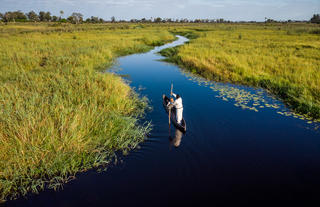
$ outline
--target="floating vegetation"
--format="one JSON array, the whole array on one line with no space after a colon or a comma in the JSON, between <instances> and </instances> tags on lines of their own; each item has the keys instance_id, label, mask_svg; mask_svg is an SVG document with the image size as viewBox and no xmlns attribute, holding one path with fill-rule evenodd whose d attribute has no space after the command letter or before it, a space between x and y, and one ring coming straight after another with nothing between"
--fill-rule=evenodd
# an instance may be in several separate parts
<instances>
[{"instance_id":1,"label":"floating vegetation","mask_svg":"<svg viewBox=\"0 0 320 207\"><path fill-rule=\"evenodd\" d=\"M269 94L263 89L255 89L243 86L237 86L235 85L208 81L198 75L183 71L188 80L192 81L198 84L199 86L208 87L215 92L219 94L214 96L224 101L232 103L236 107L238 107L244 110L248 110L258 112L261 110L272 109L276 111L276 113L282 116L291 117L302 120L307 121L306 123L309 125L313 125L313 130L318 130L320 125L319 122L316 122L309 118L307 118L303 115L291 111L280 101L270 94Z\"/></svg>"},{"instance_id":2,"label":"floating vegetation","mask_svg":"<svg viewBox=\"0 0 320 207\"><path fill-rule=\"evenodd\" d=\"M140 91L146 90L146 87L144 87L141 85L140 84L137 90Z\"/></svg>"},{"instance_id":3,"label":"floating vegetation","mask_svg":"<svg viewBox=\"0 0 320 207\"><path fill-rule=\"evenodd\" d=\"M205 31L194 29L193 33L198 34L198 38L192 40L187 44L181 47L162 52L170 61L184 67L193 73L200 75L208 80L220 82L225 82L263 88L277 97L285 103L287 107L312 118L320 123L320 78L319 67L320 61L319 36L308 32L287 35L284 31L291 31L287 25L268 26L268 29L261 25L250 26L246 25L234 25L231 31L228 25L222 25L217 28L211 28ZM304 28L314 29L312 25L303 24L303 31L308 31ZM186 29L178 28L179 31L186 31ZM239 39L240 32L242 38L243 39Z\"/></svg>"}]
</instances>

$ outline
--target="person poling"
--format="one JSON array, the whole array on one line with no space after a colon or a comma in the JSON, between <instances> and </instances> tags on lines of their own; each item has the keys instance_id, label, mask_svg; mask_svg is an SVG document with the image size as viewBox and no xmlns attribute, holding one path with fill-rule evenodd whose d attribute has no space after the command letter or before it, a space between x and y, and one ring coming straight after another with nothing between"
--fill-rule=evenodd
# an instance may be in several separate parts
<instances>
[{"instance_id":1,"label":"person poling","mask_svg":"<svg viewBox=\"0 0 320 207\"><path fill-rule=\"evenodd\" d=\"M183 117L183 108L182 99L180 95L172 92L173 86L173 84L171 84L171 90L170 95L175 97L175 100L172 98L167 97L164 93L162 96L163 100L163 105L165 109L169 116L168 115L169 121L169 132L170 130L170 125L171 121L177 129L178 129L183 133L187 132L186 131L186 122Z\"/></svg>"},{"instance_id":2,"label":"person poling","mask_svg":"<svg viewBox=\"0 0 320 207\"><path fill-rule=\"evenodd\" d=\"M183 118L183 108L182 99L180 95L178 94L176 94L171 91L171 96L173 95L176 99L177 100L173 100L173 98L171 98L169 103L167 104L172 104L176 109L176 115L177 123L180 124L181 124L181 122Z\"/></svg>"}]
</instances>

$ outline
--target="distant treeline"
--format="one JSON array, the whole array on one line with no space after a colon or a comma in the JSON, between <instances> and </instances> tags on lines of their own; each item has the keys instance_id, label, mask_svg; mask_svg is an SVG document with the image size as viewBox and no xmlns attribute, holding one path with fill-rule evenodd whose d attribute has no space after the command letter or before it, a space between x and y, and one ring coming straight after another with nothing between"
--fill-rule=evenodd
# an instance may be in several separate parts
<instances>
[{"instance_id":1,"label":"distant treeline","mask_svg":"<svg viewBox=\"0 0 320 207\"><path fill-rule=\"evenodd\" d=\"M257 21L236 21L236 22L219 18L221 19L195 19L193 20L185 18L180 19L166 18L159 18L161 17L147 19L145 18L140 19L122 20L117 20L114 16L109 20L105 20L102 18L91 16L91 18L84 19L82 14L75 12L70 16L66 18L63 18L64 12L60 10L60 15L58 16L53 15L49 12L40 11L38 14L33 11L27 13L23 13L23 12L19 10L17 11L9 11L4 13L0 13L0 21L7 22L58 22L67 23L67 22L76 24L81 23L101 23L110 22L114 23L119 22L145 23L254 23ZM314 14L312 18L308 21L299 21L293 20L279 21L267 18L265 18L265 23L288 22L303 22L320 23L320 14Z\"/></svg>"}]
</instances>

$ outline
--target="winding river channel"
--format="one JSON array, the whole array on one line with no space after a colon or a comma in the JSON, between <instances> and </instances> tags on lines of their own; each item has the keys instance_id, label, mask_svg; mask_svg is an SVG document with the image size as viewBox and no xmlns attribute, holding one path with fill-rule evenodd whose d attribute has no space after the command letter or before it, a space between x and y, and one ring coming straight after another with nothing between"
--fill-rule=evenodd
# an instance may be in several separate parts
<instances>
[{"instance_id":1,"label":"winding river channel","mask_svg":"<svg viewBox=\"0 0 320 207\"><path fill-rule=\"evenodd\" d=\"M277 100L263 90L229 84L210 82L186 72L178 67L164 62L158 52L163 49L183 44L189 40L179 35L177 41L154 49L148 53L132 55L118 58L114 66L106 71L122 75L135 90L143 96L147 96L153 109L146 113L145 121L152 121L153 128L145 142L127 156L122 157L118 163L101 172L94 170L79 174L76 179L64 185L64 189L57 192L49 190L14 201L7 202L7 206L155 206L224 206L255 205L290 206L300 204L304 206L317 206L320 202L319 190L320 182L320 131L318 124L290 112L281 101ZM187 123L187 133L183 134L171 127L169 132L168 117L162 105L162 94L169 94L171 82L173 85L173 91L182 95L184 107L184 117Z\"/></svg>"}]
</instances>

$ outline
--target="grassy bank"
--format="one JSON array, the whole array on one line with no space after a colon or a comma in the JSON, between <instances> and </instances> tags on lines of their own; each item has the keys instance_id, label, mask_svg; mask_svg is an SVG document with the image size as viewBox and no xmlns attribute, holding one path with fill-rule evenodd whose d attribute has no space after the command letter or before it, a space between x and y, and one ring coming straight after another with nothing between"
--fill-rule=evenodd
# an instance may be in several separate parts
<instances>
[{"instance_id":1,"label":"grassy bank","mask_svg":"<svg viewBox=\"0 0 320 207\"><path fill-rule=\"evenodd\" d=\"M102 74L96 69L102 69L111 64L113 59L121 55L147 51L152 46L161 44L174 39L167 31L149 27L138 27L134 25L82 25L78 27L73 25L13 24L0 26L0 131L0 200L13 199L30 192L38 192L46 187L57 188L78 172L109 163L116 151L127 152L143 140L148 127L138 125L138 119L143 113L146 102L142 100L117 76L110 74Z\"/></svg>"},{"instance_id":2,"label":"grassy bank","mask_svg":"<svg viewBox=\"0 0 320 207\"><path fill-rule=\"evenodd\" d=\"M165 56L169 57L169 60L182 66L211 80L241 84L257 87L262 87L279 97L294 110L316 120L320 121L320 38L319 34L320 28L318 25L303 24L278 24L272 25L264 24L256 25L252 24L244 25L223 25L206 25L190 28L176 29L175 32L185 33L190 35L190 31L199 37L191 40L189 44L175 48L170 48L161 52Z\"/></svg>"}]
</instances>

